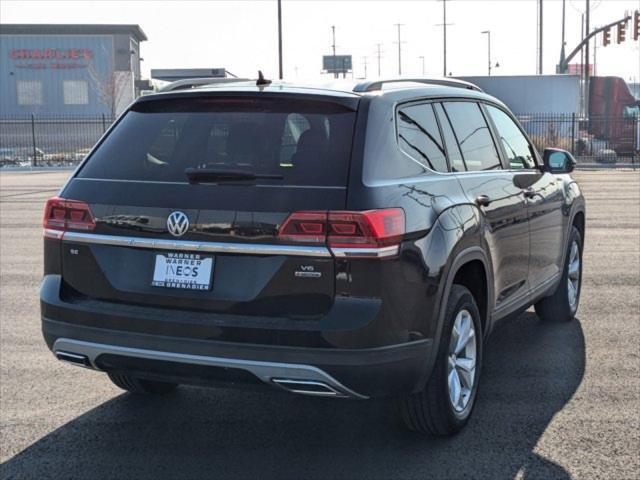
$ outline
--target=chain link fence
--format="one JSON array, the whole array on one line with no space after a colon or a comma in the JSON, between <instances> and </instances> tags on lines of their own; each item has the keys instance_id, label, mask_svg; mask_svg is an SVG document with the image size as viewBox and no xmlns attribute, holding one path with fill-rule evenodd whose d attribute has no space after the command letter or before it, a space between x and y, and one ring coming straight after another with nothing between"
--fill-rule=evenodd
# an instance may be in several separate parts
<instances>
[{"instance_id":1,"label":"chain link fence","mask_svg":"<svg viewBox=\"0 0 640 480\"><path fill-rule=\"evenodd\" d=\"M640 117L611 116L581 117L575 114L537 114L518 114L519 120L540 152L549 147L561 148L572 152L580 164L605 166L628 165L637 166L640 162ZM49 167L78 165L115 119L107 116L83 117L41 117L35 114L27 117L0 117L0 167Z\"/></svg>"}]
</instances>

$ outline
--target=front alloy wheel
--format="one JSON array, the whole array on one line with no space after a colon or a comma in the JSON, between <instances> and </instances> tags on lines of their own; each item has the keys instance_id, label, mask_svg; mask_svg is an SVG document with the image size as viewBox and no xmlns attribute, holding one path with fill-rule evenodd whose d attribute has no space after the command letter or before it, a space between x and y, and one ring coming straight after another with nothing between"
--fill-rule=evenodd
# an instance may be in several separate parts
<instances>
[{"instance_id":1,"label":"front alloy wheel","mask_svg":"<svg viewBox=\"0 0 640 480\"><path fill-rule=\"evenodd\" d=\"M572 320L575 316L578 309L580 297L582 276L582 255L583 249L582 236L579 230L574 225L570 233L569 240L567 244L562 274L562 278L554 292L550 295L539 300L535 305L536 312L542 321L551 322L564 322Z\"/></svg>"},{"instance_id":2,"label":"front alloy wheel","mask_svg":"<svg viewBox=\"0 0 640 480\"><path fill-rule=\"evenodd\" d=\"M580 284L581 265L580 254L580 248L577 240L574 240L571 245L568 268L567 283L568 299L572 314L577 311L578 295Z\"/></svg>"}]
</instances>

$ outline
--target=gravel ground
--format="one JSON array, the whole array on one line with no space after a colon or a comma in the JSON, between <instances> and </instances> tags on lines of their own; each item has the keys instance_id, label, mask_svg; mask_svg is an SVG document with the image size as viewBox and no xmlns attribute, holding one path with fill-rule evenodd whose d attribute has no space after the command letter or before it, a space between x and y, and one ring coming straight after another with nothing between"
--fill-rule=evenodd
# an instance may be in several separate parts
<instances>
[{"instance_id":1,"label":"gravel ground","mask_svg":"<svg viewBox=\"0 0 640 480\"><path fill-rule=\"evenodd\" d=\"M629 171L582 171L575 174L585 192L588 204L584 284L578 320L564 325L541 325L531 311L498 327L488 346L478 402L472 419L466 430L454 438L434 440L405 432L396 425L385 402L330 401L259 391L230 391L183 388L167 399L139 398L122 393L101 374L57 362L47 350L39 330L38 289L42 268L40 221L43 201L55 193L69 173L1 173L0 181L0 478L77 478L422 478L576 478L628 479L640 477L640 359L640 173Z\"/></svg>"}]
</instances>

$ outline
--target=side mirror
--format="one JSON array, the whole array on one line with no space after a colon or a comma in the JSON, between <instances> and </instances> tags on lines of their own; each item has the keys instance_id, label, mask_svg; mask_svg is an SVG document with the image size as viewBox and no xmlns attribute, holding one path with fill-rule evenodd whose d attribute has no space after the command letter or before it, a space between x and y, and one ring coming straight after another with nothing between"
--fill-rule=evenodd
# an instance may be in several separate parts
<instances>
[{"instance_id":1,"label":"side mirror","mask_svg":"<svg viewBox=\"0 0 640 480\"><path fill-rule=\"evenodd\" d=\"M544 170L551 173L569 173L573 171L577 163L576 161L570 152L561 149L551 148L545 148L543 155Z\"/></svg>"}]
</instances>

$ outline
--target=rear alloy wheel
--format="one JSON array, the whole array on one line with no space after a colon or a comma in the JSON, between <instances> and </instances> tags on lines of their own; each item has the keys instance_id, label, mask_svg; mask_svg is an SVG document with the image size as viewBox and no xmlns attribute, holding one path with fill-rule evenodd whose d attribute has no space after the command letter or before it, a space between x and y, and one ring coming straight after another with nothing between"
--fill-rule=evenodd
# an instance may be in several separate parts
<instances>
[{"instance_id":1,"label":"rear alloy wheel","mask_svg":"<svg viewBox=\"0 0 640 480\"><path fill-rule=\"evenodd\" d=\"M456 412L463 412L469 402L475 381L475 371L477 356L477 350L474 323L471 314L464 308L457 314L450 339L447 376L449 391L449 398L452 406Z\"/></svg>"},{"instance_id":2,"label":"rear alloy wheel","mask_svg":"<svg viewBox=\"0 0 640 480\"><path fill-rule=\"evenodd\" d=\"M581 289L582 271L582 239L579 230L573 226L572 228L565 257L565 263L561 280L557 288L553 294L538 301L535 305L535 310L538 316L542 321L549 322L564 322L572 320L575 316L578 309Z\"/></svg>"},{"instance_id":3,"label":"rear alloy wheel","mask_svg":"<svg viewBox=\"0 0 640 480\"><path fill-rule=\"evenodd\" d=\"M130 375L112 372L107 372L110 379L115 385L124 390L137 394L165 394L173 392L177 388L178 384L172 383L141 379Z\"/></svg>"},{"instance_id":4,"label":"rear alloy wheel","mask_svg":"<svg viewBox=\"0 0 640 480\"><path fill-rule=\"evenodd\" d=\"M460 285L453 285L447 302L444 323L435 365L431 376L422 390L398 400L397 405L403 422L411 430L434 435L451 435L462 429L468 420L474 405L477 392L482 360L482 335L479 312L474 298L468 289Z\"/></svg>"}]
</instances>

